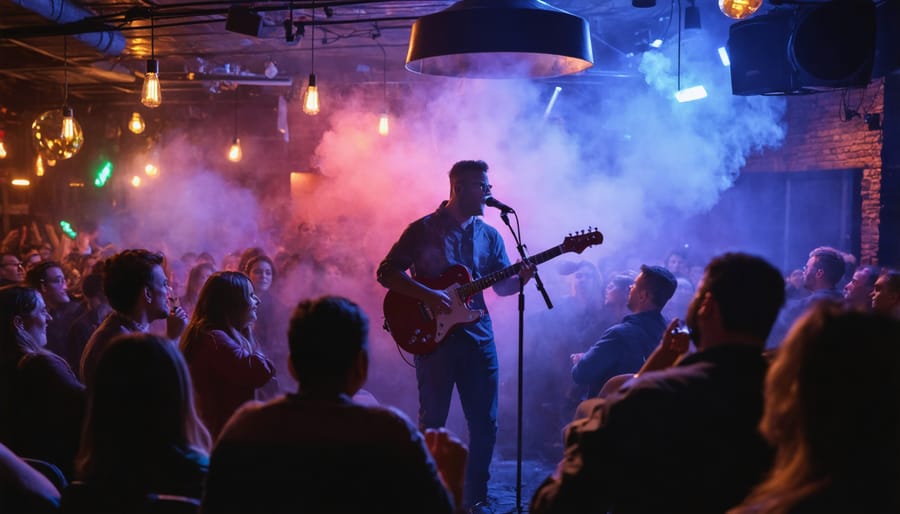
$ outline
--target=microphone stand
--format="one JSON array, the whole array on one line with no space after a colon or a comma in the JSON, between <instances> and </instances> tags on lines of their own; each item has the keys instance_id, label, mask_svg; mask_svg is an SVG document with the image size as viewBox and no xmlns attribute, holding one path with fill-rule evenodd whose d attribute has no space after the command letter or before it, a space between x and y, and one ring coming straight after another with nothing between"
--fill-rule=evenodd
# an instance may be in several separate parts
<instances>
[{"instance_id":1,"label":"microphone stand","mask_svg":"<svg viewBox=\"0 0 900 514\"><path fill-rule=\"evenodd\" d=\"M521 514L523 510L522 497L522 467L523 413L524 339L524 317L525 307L524 282L520 279L519 283L518 306L518 343L517 350L518 354L517 371L517 415L516 446L516 512ZM504 209L500 216L502 220L510 230L517 246L517 250L523 263L528 261L527 248L522 243L518 216L516 214L516 229L514 230L509 221L508 213ZM545 289L536 268L533 275L537 288L541 293L548 309L552 309L553 305Z\"/></svg>"}]
</instances>

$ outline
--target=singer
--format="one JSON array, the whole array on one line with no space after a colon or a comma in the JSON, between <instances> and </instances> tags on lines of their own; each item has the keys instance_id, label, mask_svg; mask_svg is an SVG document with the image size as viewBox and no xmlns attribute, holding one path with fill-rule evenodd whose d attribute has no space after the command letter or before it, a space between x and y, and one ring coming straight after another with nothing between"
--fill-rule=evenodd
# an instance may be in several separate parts
<instances>
[{"instance_id":1,"label":"singer","mask_svg":"<svg viewBox=\"0 0 900 514\"><path fill-rule=\"evenodd\" d=\"M417 281L436 278L453 265L463 265L471 272L473 280L510 266L500 233L481 219L492 188L487 177L488 165L481 160L456 162L449 172L450 196L436 211L413 222L404 231L379 266L376 276L380 284L393 291L419 300L433 312L448 312L454 303L444 291L433 289ZM468 426L470 451L465 475L464 506L468 512L480 513L493 512L487 500L487 487L490 463L496 439L498 400L498 361L490 317L487 313L483 296L480 292L471 297L471 308L486 310L481 320L456 326L432 353L414 356L419 395L419 425L422 430L444 426L448 415L453 386L456 385ZM517 274L495 284L493 288L498 295L507 296L518 292L520 281L527 282L533 274L533 267L524 264Z\"/></svg>"}]
</instances>

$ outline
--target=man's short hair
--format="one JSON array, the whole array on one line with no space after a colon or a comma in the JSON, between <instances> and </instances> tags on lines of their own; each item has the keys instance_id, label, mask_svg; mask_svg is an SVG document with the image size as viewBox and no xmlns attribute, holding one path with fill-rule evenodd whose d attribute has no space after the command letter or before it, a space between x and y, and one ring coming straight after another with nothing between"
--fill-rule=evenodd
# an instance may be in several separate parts
<instances>
[{"instance_id":1,"label":"man's short hair","mask_svg":"<svg viewBox=\"0 0 900 514\"><path fill-rule=\"evenodd\" d=\"M144 249L130 249L121 252L108 259L104 265L103 278L103 289L112 308L120 312L127 312L133 309L139 300L144 287L151 283L153 268L158 265L163 266L164 258L162 254L154 253Z\"/></svg>"},{"instance_id":2,"label":"man's short hair","mask_svg":"<svg viewBox=\"0 0 900 514\"><path fill-rule=\"evenodd\" d=\"M49 260L47 261L43 261L33 266L26 273L25 282L28 286L41 291L42 283L46 280L48 269L57 268L63 269L62 264L56 261Z\"/></svg>"},{"instance_id":3,"label":"man's short hair","mask_svg":"<svg viewBox=\"0 0 900 514\"><path fill-rule=\"evenodd\" d=\"M709 292L718 304L724 328L729 331L748 334L763 339L767 338L785 300L785 283L780 271L760 257L741 253L727 253L712 260L706 269L701 290L698 294Z\"/></svg>"},{"instance_id":4,"label":"man's short hair","mask_svg":"<svg viewBox=\"0 0 900 514\"><path fill-rule=\"evenodd\" d=\"M86 298L97 298L103 295L102 282L102 274L94 273L90 273L82 279L81 287L83 293Z\"/></svg>"},{"instance_id":5,"label":"man's short hair","mask_svg":"<svg viewBox=\"0 0 900 514\"><path fill-rule=\"evenodd\" d=\"M832 249L823 247L819 247L810 252L809 257L815 258L816 266L824 271L826 281L833 287L839 282L844 275L846 269L846 265L844 260L840 253Z\"/></svg>"},{"instance_id":6,"label":"man's short hair","mask_svg":"<svg viewBox=\"0 0 900 514\"><path fill-rule=\"evenodd\" d=\"M486 173L488 170L488 164L481 160L463 160L455 163L452 167L449 173L449 176L451 183L456 182L462 175L472 173Z\"/></svg>"},{"instance_id":7,"label":"man's short hair","mask_svg":"<svg viewBox=\"0 0 900 514\"><path fill-rule=\"evenodd\" d=\"M652 299L657 308L663 308L676 291L678 285L676 278L667 268L660 266L655 266L641 265L641 271L647 279L648 289Z\"/></svg>"},{"instance_id":8,"label":"man's short hair","mask_svg":"<svg viewBox=\"0 0 900 514\"><path fill-rule=\"evenodd\" d=\"M288 336L290 351L290 359L302 388L334 388L342 384L360 352L368 347L368 318L358 305L346 298L335 296L326 296L315 299L302 300L293 312L289 325Z\"/></svg>"}]
</instances>

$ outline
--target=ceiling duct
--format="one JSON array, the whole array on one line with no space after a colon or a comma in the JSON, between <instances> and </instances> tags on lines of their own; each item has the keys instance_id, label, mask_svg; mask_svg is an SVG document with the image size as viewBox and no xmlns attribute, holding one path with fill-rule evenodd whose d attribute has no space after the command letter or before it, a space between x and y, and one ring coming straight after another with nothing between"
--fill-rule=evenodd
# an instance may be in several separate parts
<instances>
[{"instance_id":1,"label":"ceiling duct","mask_svg":"<svg viewBox=\"0 0 900 514\"><path fill-rule=\"evenodd\" d=\"M57 24L69 24L82 23L96 15L66 0L10 0L13 4L26 8ZM95 48L107 55L120 55L126 47L126 40L123 34L105 25L100 24L101 30L74 34L74 37L86 44Z\"/></svg>"},{"instance_id":2,"label":"ceiling duct","mask_svg":"<svg viewBox=\"0 0 900 514\"><path fill-rule=\"evenodd\" d=\"M580 72L592 66L593 58L588 21L538 0L461 0L442 11L421 17L413 24L405 68L413 72L434 75L479 78L553 77Z\"/></svg>"}]
</instances>

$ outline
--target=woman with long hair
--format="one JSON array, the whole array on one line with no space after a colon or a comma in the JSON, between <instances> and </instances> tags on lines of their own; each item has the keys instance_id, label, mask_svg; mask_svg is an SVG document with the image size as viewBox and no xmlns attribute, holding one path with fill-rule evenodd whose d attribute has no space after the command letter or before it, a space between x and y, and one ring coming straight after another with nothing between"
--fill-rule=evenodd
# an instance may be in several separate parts
<instances>
[{"instance_id":1,"label":"woman with long hair","mask_svg":"<svg viewBox=\"0 0 900 514\"><path fill-rule=\"evenodd\" d=\"M140 502L149 493L165 494L200 498L209 463L210 437L196 413L190 376L185 361L172 341L154 335L137 333L117 337L101 354L90 390L81 446L77 460L78 479L105 497L117 497L125 508L133 502Z\"/></svg>"},{"instance_id":2,"label":"woman with long hair","mask_svg":"<svg viewBox=\"0 0 900 514\"><path fill-rule=\"evenodd\" d=\"M766 379L764 413L760 425L761 432L776 448L775 464L770 474L731 514L783 514L900 512L900 350L900 322L876 315L847 311L837 303L822 303L795 323L778 353Z\"/></svg>"},{"instance_id":3,"label":"woman with long hair","mask_svg":"<svg viewBox=\"0 0 900 514\"><path fill-rule=\"evenodd\" d=\"M280 386L284 387L283 378L289 376L287 364L288 360L288 346L286 342L287 324L287 310L272 291L273 283L276 277L276 269L274 263L268 256L261 254L250 258L247 262L243 271L250 279L260 300L257 312L257 319L253 325L253 334L256 341L265 354L271 358L276 366Z\"/></svg>"},{"instance_id":4,"label":"woman with long hair","mask_svg":"<svg viewBox=\"0 0 900 514\"><path fill-rule=\"evenodd\" d=\"M0 421L0 440L19 456L47 461L59 467L68 478L72 476L73 462L78 446L84 410L84 389L65 360L45 349L47 342L47 323L51 319L41 294L35 289L18 285L11 285L0 288Z\"/></svg>"},{"instance_id":5,"label":"woman with long hair","mask_svg":"<svg viewBox=\"0 0 900 514\"><path fill-rule=\"evenodd\" d=\"M252 333L252 325L256 320L259 301L249 277L239 272L224 271L212 274L201 290L196 307L190 322L181 339L180 347L189 366L194 385L199 414L215 439L228 419L242 403L255 399L257 390L267 384L275 375L274 365L258 348Z\"/></svg>"}]
</instances>

